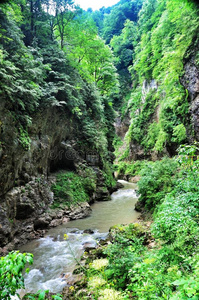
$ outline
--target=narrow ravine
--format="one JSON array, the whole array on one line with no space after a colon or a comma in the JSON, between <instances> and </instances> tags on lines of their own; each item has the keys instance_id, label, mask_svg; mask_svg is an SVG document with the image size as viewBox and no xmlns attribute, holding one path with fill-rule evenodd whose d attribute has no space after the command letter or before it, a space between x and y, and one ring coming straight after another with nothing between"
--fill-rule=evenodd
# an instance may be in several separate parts
<instances>
[{"instance_id":1,"label":"narrow ravine","mask_svg":"<svg viewBox=\"0 0 199 300\"><path fill-rule=\"evenodd\" d=\"M76 264L75 258L79 259L83 253L86 247L95 247L99 240L106 238L110 227L116 224L128 224L135 221L139 215L134 209L137 198L135 190L136 186L135 184L124 181L120 181L124 186L123 188L112 194L111 201L102 202L98 202L92 205L92 213L89 218L72 221L50 230L44 239L35 240L24 246L20 250L24 252L30 252L34 254L34 263L29 273L25 275L25 292L35 292L41 289L47 289L53 292L60 292L66 284L73 282L73 277L72 273ZM84 232L87 228L93 230L93 234Z\"/></svg>"}]
</instances>

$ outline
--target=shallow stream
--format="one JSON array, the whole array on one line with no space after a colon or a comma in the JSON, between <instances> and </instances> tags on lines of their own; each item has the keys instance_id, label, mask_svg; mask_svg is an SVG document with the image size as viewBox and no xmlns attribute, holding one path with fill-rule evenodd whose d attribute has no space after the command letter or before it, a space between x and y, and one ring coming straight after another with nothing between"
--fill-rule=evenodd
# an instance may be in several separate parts
<instances>
[{"instance_id":1,"label":"shallow stream","mask_svg":"<svg viewBox=\"0 0 199 300\"><path fill-rule=\"evenodd\" d=\"M30 252L34 254L34 263L30 268L30 273L25 275L25 284L26 288L25 292L35 292L41 289L44 290L48 289L52 292L60 292L65 285L73 281L72 273L76 264L75 258L79 259L87 246L91 247L95 247L99 240L107 237L109 228L114 225L119 224L128 224L135 221L139 215L134 209L137 198L135 191L136 185L122 180L118 181L124 185L124 187L111 195L111 201L99 202L92 204L92 214L88 218L72 221L71 221L53 229L49 230L46 236L38 240L35 240L21 247L20 251L26 252ZM91 229L95 232L93 234L85 233L83 232L87 229Z\"/></svg>"}]
</instances>

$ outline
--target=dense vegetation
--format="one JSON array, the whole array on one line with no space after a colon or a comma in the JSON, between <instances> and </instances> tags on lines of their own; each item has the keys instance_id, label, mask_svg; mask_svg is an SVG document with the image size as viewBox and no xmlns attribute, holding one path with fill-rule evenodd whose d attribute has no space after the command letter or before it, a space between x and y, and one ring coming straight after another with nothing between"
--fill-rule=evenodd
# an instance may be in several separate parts
<instances>
[{"instance_id":1,"label":"dense vegetation","mask_svg":"<svg viewBox=\"0 0 199 300\"><path fill-rule=\"evenodd\" d=\"M121 1L105 16L101 35L105 35L113 50L116 64L120 78L122 99L122 103L117 99L114 106L121 111L122 116L130 113L131 123L126 139L128 146L125 157L130 156L131 146L132 143L141 145L145 152L156 151L160 153L166 148L169 153L173 155L179 144L191 140L194 135L189 112L190 101L188 91L181 85L181 77L183 74L183 66L185 59L189 57L191 51L190 44L197 48L198 38L198 7L195 1L179 0L165 0L161 1L155 0L147 0L141 5L142 1ZM135 14L127 14L130 9ZM198 64L198 58L197 56L194 63Z\"/></svg>"},{"instance_id":2,"label":"dense vegetation","mask_svg":"<svg viewBox=\"0 0 199 300\"><path fill-rule=\"evenodd\" d=\"M104 158L107 154L107 147L110 151L114 132L112 121L114 114L111 104L113 99L119 90L119 84L116 69L113 64L113 56L111 50L97 34L97 29L93 20L84 14L82 10L74 5L73 1L66 0L54 1L26 1L21 0L0 4L0 18L1 22L0 33L0 87L2 103L6 102L6 107L10 112L13 123L17 130L18 141L23 146L24 150L28 150L30 145L29 132L33 115L39 111L44 111L52 107L58 107L64 112L69 113L77 128L76 139L81 140L85 147L97 150ZM106 107L106 113L103 112Z\"/></svg>"},{"instance_id":3,"label":"dense vegetation","mask_svg":"<svg viewBox=\"0 0 199 300\"><path fill-rule=\"evenodd\" d=\"M59 204L67 202L69 207L72 204L74 204L82 202L89 202L90 198L92 195L96 190L96 185L97 177L95 173L92 169L93 168L87 168L81 176L76 174L73 172L62 172L57 175L56 183L52 185L52 189L54 193L55 197L55 200L53 204L53 207L59 205Z\"/></svg>"},{"instance_id":4,"label":"dense vegetation","mask_svg":"<svg viewBox=\"0 0 199 300\"><path fill-rule=\"evenodd\" d=\"M150 163L142 171L142 178L139 184L140 202L146 201L147 207L153 210L155 209L153 216L154 220L151 230L152 235L155 240L155 244L150 251L147 247L143 247L143 237L138 238L140 242L134 241L135 237L130 235L125 238L121 231L116 240L113 246L110 246L110 263L109 267L112 271L111 279L115 276L121 278L115 282L116 287L126 291L130 297L136 297L136 299L197 299L199 294L198 275L198 244L199 240L198 214L199 210L198 203L198 160L193 161L193 157L189 157L184 153L192 147L181 148L181 155L172 161L167 159L160 162ZM121 252L121 257L116 256L112 257L117 249L126 245L128 246L128 251ZM118 267L122 261L126 261L127 270ZM177 163L179 169L175 176L171 174L176 168ZM124 230L128 233L131 228L131 226Z\"/></svg>"},{"instance_id":5,"label":"dense vegetation","mask_svg":"<svg viewBox=\"0 0 199 300\"><path fill-rule=\"evenodd\" d=\"M148 222L142 224L136 223L128 225L117 225L112 227L110 232L112 243L107 246L103 246L90 256L88 255L88 266L85 272L87 284L87 290L81 289L81 299L89 299L87 295L91 292L94 298L93 299L153 299L198 299L199 295L199 266L198 262L199 254L199 228L198 224L199 208L198 202L199 192L198 182L199 176L198 168L199 160L192 156L188 156L187 153L197 153L198 149L194 146L185 146L180 148L179 155L172 159L166 158L164 160L155 162L148 162L141 172L142 178L138 184L139 188L138 191L140 195L139 202L146 205L145 209L153 212L153 222L149 229ZM76 299L76 289L71 299ZM98 258L89 263L93 256Z\"/></svg>"},{"instance_id":6,"label":"dense vegetation","mask_svg":"<svg viewBox=\"0 0 199 300\"><path fill-rule=\"evenodd\" d=\"M198 200L199 196L198 149L196 145L188 145L179 147L179 156L154 162L142 161L126 161L131 158L132 144L140 145L145 153L157 152L162 158L164 153L175 154L180 144L195 140L189 109L190 98L187 90L183 87L181 80L185 60L189 57L192 47L197 47L198 39L199 18L197 2L187 0L121 0L114 6L94 12L90 9L86 13L71 0L19 0L2 2L0 6L0 92L1 100L8 110L17 133L17 140L24 152L30 149L30 129L35 112L58 108L64 113L69 114L77 129L75 138L79 146L94 150L99 153L103 176L107 186L113 185L111 168L114 133L113 123L115 116L113 106L124 117L129 114L131 119L131 123L125 139L126 148L120 157L117 169L121 174L132 176L139 174L141 178L138 184L139 206L151 215L151 227L139 224L112 227L111 235L112 243L103 249L101 255L104 259L94 260L85 271L86 278L82 294L76 295L77 290L71 286L71 299L110 299L190 299L199 300L199 253ZM65 201L71 204L81 201L87 201L96 188L96 174L91 168L80 170L78 175L73 172L60 172L52 188L58 205ZM0 275L1 297L6 300L19 288L23 286L23 277L21 272L27 261L32 262L32 257L14 252L0 260L1 271ZM45 299L45 293L41 292L29 299ZM118 148L123 144L115 137L115 144ZM199 65L198 53L194 62ZM0 140L0 149L4 146ZM58 294L54 299L61 299Z\"/></svg>"},{"instance_id":7,"label":"dense vegetation","mask_svg":"<svg viewBox=\"0 0 199 300\"><path fill-rule=\"evenodd\" d=\"M191 134L191 125L189 113L188 93L181 84L180 79L183 73L183 59L189 55L189 47L193 40L196 39L198 30L198 9L194 3L186 1L147 1L143 6L138 24L139 28L140 39L138 44L135 48L134 59L134 63L130 68L133 79L139 83L134 84L134 90L128 105L130 109L132 120L128 135L129 139L140 143L146 149L153 149L161 152L165 146L168 150L172 147L174 148L182 142L187 141L187 134ZM144 83L151 83L155 80L155 84L147 90L141 92L141 88ZM136 112L139 106L139 113ZM145 126L146 122L149 126Z\"/></svg>"}]
</instances>

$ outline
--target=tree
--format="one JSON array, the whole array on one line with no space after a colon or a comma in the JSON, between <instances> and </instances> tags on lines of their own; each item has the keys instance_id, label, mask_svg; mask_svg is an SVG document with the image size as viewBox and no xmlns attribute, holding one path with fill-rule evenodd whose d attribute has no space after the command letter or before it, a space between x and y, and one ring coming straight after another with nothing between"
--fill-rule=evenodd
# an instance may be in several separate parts
<instances>
[{"instance_id":1,"label":"tree","mask_svg":"<svg viewBox=\"0 0 199 300\"><path fill-rule=\"evenodd\" d=\"M138 13L142 5L142 0L134 1L129 0L125 1L121 1L116 5L113 8L110 13L110 14L105 15L102 33L103 38L105 39L106 43L109 43L112 37L116 35L120 35L121 32L124 26L126 20L128 19L131 21L137 22L138 17Z\"/></svg>"},{"instance_id":2,"label":"tree","mask_svg":"<svg viewBox=\"0 0 199 300\"><path fill-rule=\"evenodd\" d=\"M56 22L55 25L56 31L55 29L56 37L58 37L60 40L60 44L62 50L64 47L64 39L68 36L68 32L69 28L68 27L70 23L80 11L77 6L74 5L74 1L72 0L54 0L55 10L55 18Z\"/></svg>"},{"instance_id":3,"label":"tree","mask_svg":"<svg viewBox=\"0 0 199 300\"><path fill-rule=\"evenodd\" d=\"M109 47L104 42L97 34L97 28L93 20L85 15L77 17L72 21L68 24L68 35L66 41L67 44L64 49L67 57L73 66L78 69L82 77L91 83L94 82L99 89L102 94L111 94L113 89L117 94L119 85L117 77L116 70L113 63L113 55Z\"/></svg>"}]
</instances>

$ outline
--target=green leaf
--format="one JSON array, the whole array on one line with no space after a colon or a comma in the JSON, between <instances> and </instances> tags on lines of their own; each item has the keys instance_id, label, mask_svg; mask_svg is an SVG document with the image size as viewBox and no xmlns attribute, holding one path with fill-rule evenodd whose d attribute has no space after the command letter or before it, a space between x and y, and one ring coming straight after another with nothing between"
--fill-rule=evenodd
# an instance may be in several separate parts
<instances>
[{"instance_id":1,"label":"green leaf","mask_svg":"<svg viewBox=\"0 0 199 300\"><path fill-rule=\"evenodd\" d=\"M183 285L187 283L187 280L183 279L179 279L181 280L177 280L172 283L174 285Z\"/></svg>"},{"instance_id":2,"label":"green leaf","mask_svg":"<svg viewBox=\"0 0 199 300\"><path fill-rule=\"evenodd\" d=\"M43 291L39 293L38 300L44 300L45 299L46 291Z\"/></svg>"},{"instance_id":3,"label":"green leaf","mask_svg":"<svg viewBox=\"0 0 199 300\"><path fill-rule=\"evenodd\" d=\"M61 295L59 294L55 295L53 295L52 298L56 300L62 300L63 299Z\"/></svg>"}]
</instances>

